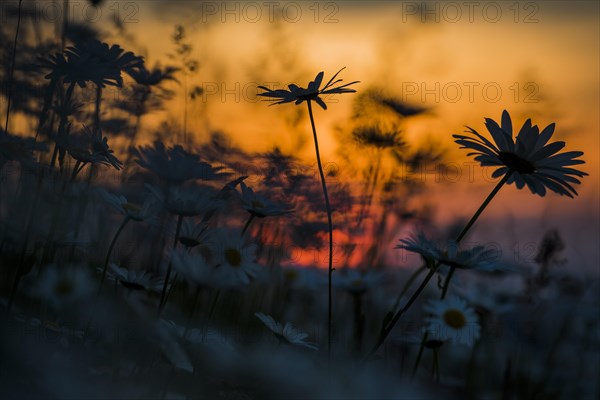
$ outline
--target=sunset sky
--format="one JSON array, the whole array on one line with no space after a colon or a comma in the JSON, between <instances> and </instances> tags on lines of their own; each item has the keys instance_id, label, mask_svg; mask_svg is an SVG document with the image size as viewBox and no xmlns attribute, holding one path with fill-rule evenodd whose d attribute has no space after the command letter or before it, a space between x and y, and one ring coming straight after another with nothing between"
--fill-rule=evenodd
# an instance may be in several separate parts
<instances>
[{"instance_id":1,"label":"sunset sky","mask_svg":"<svg viewBox=\"0 0 600 400\"><path fill-rule=\"evenodd\" d=\"M303 87L320 71L325 71L325 80L344 66L341 76L346 82L358 80L357 91L375 88L415 106L428 108L430 112L406 121L402 127L411 145L432 141L446 146L447 160L460 167L460 178L435 180L435 174L426 175L429 201L436 204L435 217L441 225L459 217L468 218L494 185L477 166L472 183L469 178L466 153L451 141L451 134L463 132L465 124L485 133L484 116L498 120L504 108L512 114L514 124L520 127L527 117L542 128L556 121L555 140L567 140L566 150L583 150L586 163L581 169L590 174L578 188L580 196L574 200L551 194L542 199L512 186L503 189L474 231L490 240L505 243L507 251L539 239L548 228L559 227L567 245L567 254L571 261L592 267L599 263L599 140L600 36L597 1L508 2L293 2L105 1L101 9L91 12L86 2L73 2L73 19L93 23L107 34L106 40L145 56L148 65L173 63L171 35L177 23L185 26L200 68L189 84L204 87L204 94L190 105L190 129L202 140L214 129L230 135L234 144L248 150L267 150L276 147L310 161L314 156L306 109L288 104L270 107L256 97L258 85L282 88L293 82ZM352 112L353 95L332 97L328 111L315 110L324 163L339 161L336 127L342 125ZM182 100L174 100L166 112L156 113L144 121L149 132L167 118L182 119ZM118 14L124 30L116 30L113 21ZM46 10L47 2L37 2L39 10Z\"/></svg>"}]
</instances>

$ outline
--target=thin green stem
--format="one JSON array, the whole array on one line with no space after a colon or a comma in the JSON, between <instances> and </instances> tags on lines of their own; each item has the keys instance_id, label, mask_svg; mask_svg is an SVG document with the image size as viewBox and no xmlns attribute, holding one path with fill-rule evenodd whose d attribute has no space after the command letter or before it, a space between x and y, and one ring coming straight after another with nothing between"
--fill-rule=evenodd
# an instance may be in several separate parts
<instances>
[{"instance_id":1,"label":"thin green stem","mask_svg":"<svg viewBox=\"0 0 600 400\"><path fill-rule=\"evenodd\" d=\"M110 244L106 255L101 278L100 283L98 289L97 296L99 296L101 292L103 284L105 280L106 275L111 254L118 239L121 233L130 220L129 216L126 216L115 234Z\"/></svg>"},{"instance_id":2,"label":"thin green stem","mask_svg":"<svg viewBox=\"0 0 600 400\"><path fill-rule=\"evenodd\" d=\"M312 130L315 147L317 161L325 202L328 220L329 245L328 268L328 324L327 328L328 342L328 357L331 358L332 330L333 323L332 318L332 283L333 261L333 230L332 215L326 183L321 161L317 135L311 103L311 100L307 100L308 109Z\"/></svg>"},{"instance_id":3,"label":"thin green stem","mask_svg":"<svg viewBox=\"0 0 600 400\"><path fill-rule=\"evenodd\" d=\"M163 307L166 303L166 297L168 285L172 268L172 261L169 262L161 295L161 298L159 306L159 312L162 312ZM177 226L173 244L173 249L174 251L177 247L180 232L184 216L182 215L178 215Z\"/></svg>"}]
</instances>

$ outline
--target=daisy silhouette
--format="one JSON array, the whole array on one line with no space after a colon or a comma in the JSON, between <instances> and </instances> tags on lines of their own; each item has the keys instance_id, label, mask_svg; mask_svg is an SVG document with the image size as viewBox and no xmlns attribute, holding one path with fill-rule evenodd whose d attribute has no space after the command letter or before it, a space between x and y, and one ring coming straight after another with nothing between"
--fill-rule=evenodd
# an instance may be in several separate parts
<instances>
[{"instance_id":1,"label":"daisy silhouette","mask_svg":"<svg viewBox=\"0 0 600 400\"><path fill-rule=\"evenodd\" d=\"M358 83L360 81L355 81L338 86L334 86L342 82L342 79L334 80L344 68L342 68L331 78L323 88L320 88L324 75L323 71L319 72L313 81L311 81L305 89L294 84L288 85L289 90L281 89L275 91L263 86L257 87L265 91L257 96L268 97L273 105L288 103L293 102L298 105L305 101L313 100L326 111L327 107L323 99L321 99L320 95L351 93L355 93L356 90L348 88L351 85Z\"/></svg>"},{"instance_id":2,"label":"daisy silhouette","mask_svg":"<svg viewBox=\"0 0 600 400\"><path fill-rule=\"evenodd\" d=\"M240 184L241 193L238 193L243 204L244 209L252 215L260 218L264 218L270 216L279 216L293 212L293 208L285 204L276 203L266 197L260 195L255 192L242 181Z\"/></svg>"},{"instance_id":3,"label":"daisy silhouette","mask_svg":"<svg viewBox=\"0 0 600 400\"><path fill-rule=\"evenodd\" d=\"M270 316L260 312L256 312L255 316L260 319L263 323L281 342L296 346L305 347L314 350L318 350L318 347L314 344L304 341L309 335L300 331L289 322L282 324L276 321Z\"/></svg>"},{"instance_id":4,"label":"daisy silhouette","mask_svg":"<svg viewBox=\"0 0 600 400\"><path fill-rule=\"evenodd\" d=\"M153 146L144 146L133 150L133 154L137 157L136 161L141 167L149 170L168 183L180 184L189 180L194 180L198 179L207 180L212 180L227 176L227 173L222 172L223 167L213 167L209 164L200 160L200 157L184 150L182 146L178 145L168 148L161 142L155 141Z\"/></svg>"},{"instance_id":5,"label":"daisy silhouette","mask_svg":"<svg viewBox=\"0 0 600 400\"><path fill-rule=\"evenodd\" d=\"M461 248L456 241L448 241L446 246L440 246L430 239L426 237L424 233L420 232L409 238L401 239L399 244L394 248L403 249L418 254L426 261L428 266L432 266L438 263L443 266L454 268L484 271L493 271L502 268L496 261L498 255L496 251L492 249L487 249L482 246L476 246L467 249Z\"/></svg>"},{"instance_id":6,"label":"daisy silhouette","mask_svg":"<svg viewBox=\"0 0 600 400\"><path fill-rule=\"evenodd\" d=\"M486 118L486 126L493 139L493 143L471 128L467 127L472 136L462 135L453 135L456 143L467 149L473 150L468 156L474 155L476 160L483 166L489 166L498 167L492 176L496 178L502 176L508 176L506 183L515 183L518 189L528 186L532 193L544 197L548 189L559 194L573 198L577 193L572 184L582 183L575 177L582 177L589 174L570 167L570 166L586 163L578 158L584 154L580 151L558 152L566 146L564 141L549 142L554 132L555 124L551 124L540 132L537 125L532 125L530 118L525 122L514 140L512 122L508 112L504 110L502 114L501 126L491 118Z\"/></svg>"}]
</instances>

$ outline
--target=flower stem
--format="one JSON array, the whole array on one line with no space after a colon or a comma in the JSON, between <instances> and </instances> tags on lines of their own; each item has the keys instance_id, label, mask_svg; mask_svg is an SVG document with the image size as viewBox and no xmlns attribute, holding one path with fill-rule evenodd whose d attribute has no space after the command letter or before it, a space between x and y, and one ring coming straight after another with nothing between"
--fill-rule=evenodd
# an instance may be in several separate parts
<instances>
[{"instance_id":1,"label":"flower stem","mask_svg":"<svg viewBox=\"0 0 600 400\"><path fill-rule=\"evenodd\" d=\"M109 246L105 259L101 280L98 289L97 295L99 296L105 279L110 258L110 256L118 238L123 230L130 220L130 217L125 217L123 221L114 236Z\"/></svg>"},{"instance_id":2,"label":"flower stem","mask_svg":"<svg viewBox=\"0 0 600 400\"><path fill-rule=\"evenodd\" d=\"M427 341L428 336L428 332L426 331L423 336L420 346L412 372L412 379L415 376L419 366L425 346L425 344Z\"/></svg>"},{"instance_id":3,"label":"flower stem","mask_svg":"<svg viewBox=\"0 0 600 400\"><path fill-rule=\"evenodd\" d=\"M456 240L457 245L461 241L491 201L512 175L514 171L509 170L490 193L463 229ZM451 267L446 279L442 290L441 299L444 299L447 293L448 288L456 267Z\"/></svg>"},{"instance_id":4,"label":"flower stem","mask_svg":"<svg viewBox=\"0 0 600 400\"><path fill-rule=\"evenodd\" d=\"M27 250L31 233L35 219L35 214L39 200L43 176L40 172L38 176L38 180L35 193L33 197L33 201L27 221L23 243L19 257L19 261L17 267L14 280L11 289L9 296L7 307L8 312L10 312L20 281L26 257Z\"/></svg>"},{"instance_id":5,"label":"flower stem","mask_svg":"<svg viewBox=\"0 0 600 400\"><path fill-rule=\"evenodd\" d=\"M21 23L22 9L22 1L24 0L19 0L18 7L18 15L17 24L13 46L13 50L11 56L11 61L8 80L7 106L6 118L5 123L5 133L7 136L9 131L8 128L9 120L11 108L12 92L14 73L16 58L17 45L19 34L20 27Z\"/></svg>"},{"instance_id":6,"label":"flower stem","mask_svg":"<svg viewBox=\"0 0 600 400\"><path fill-rule=\"evenodd\" d=\"M439 384L440 379L439 368L439 353L437 348L433 348L433 357L434 357L433 361L432 374L432 378Z\"/></svg>"},{"instance_id":7,"label":"flower stem","mask_svg":"<svg viewBox=\"0 0 600 400\"><path fill-rule=\"evenodd\" d=\"M514 171L509 170L484 201L460 233L456 240L457 245L461 241L491 201L510 177ZM456 268L452 265L446 278L442 290L441 297L442 301L446 296L450 282L452 278ZM417 370L421 359L421 355L424 348L427 335L427 331L424 335L416 362L413 371L413 377Z\"/></svg>"},{"instance_id":8,"label":"flower stem","mask_svg":"<svg viewBox=\"0 0 600 400\"><path fill-rule=\"evenodd\" d=\"M328 324L327 328L328 342L328 357L331 358L332 328L332 294L333 250L333 229L331 209L327 189L326 183L321 161L317 135L312 109L311 100L308 100L307 103L314 141L317 161L325 202L328 220L329 245L328 268Z\"/></svg>"},{"instance_id":9,"label":"flower stem","mask_svg":"<svg viewBox=\"0 0 600 400\"><path fill-rule=\"evenodd\" d=\"M161 312L166 302L166 296L168 284L172 268L172 263L170 260L167 270L161 296L161 300L159 306L159 312ZM184 216L179 214L177 222L177 226L173 246L173 250L175 250L177 246L180 232Z\"/></svg>"},{"instance_id":10,"label":"flower stem","mask_svg":"<svg viewBox=\"0 0 600 400\"><path fill-rule=\"evenodd\" d=\"M94 133L99 136L100 136L101 125L100 124L100 114L101 110L102 94L102 87L101 85L97 85L96 90L95 108L94 117Z\"/></svg>"},{"instance_id":11,"label":"flower stem","mask_svg":"<svg viewBox=\"0 0 600 400\"><path fill-rule=\"evenodd\" d=\"M437 268L431 268L429 272L423 281L412 296L410 298L404 307L398 311L391 321L385 326L383 328L375 345L368 355L367 359L371 357L379 348L383 343L387 337L391 332L393 328L400 318L402 314L408 310L422 292L437 270Z\"/></svg>"},{"instance_id":12,"label":"flower stem","mask_svg":"<svg viewBox=\"0 0 600 400\"><path fill-rule=\"evenodd\" d=\"M185 338L189 329L190 328L193 317L194 312L196 308L201 292L201 286L196 287L196 291L192 305L192 307L187 320L184 331L183 336Z\"/></svg>"},{"instance_id":13,"label":"flower stem","mask_svg":"<svg viewBox=\"0 0 600 400\"><path fill-rule=\"evenodd\" d=\"M254 214L250 214L250 216L247 221L241 233L241 236L244 236L245 233L254 219L255 217L255 215Z\"/></svg>"},{"instance_id":14,"label":"flower stem","mask_svg":"<svg viewBox=\"0 0 600 400\"><path fill-rule=\"evenodd\" d=\"M118 238L123 230L130 220L129 216L126 216L115 234L110 244L106 255L101 278L96 297L93 304L91 309L90 318L85 328L82 340L83 344L85 344L92 323L94 318L96 309L106 275L110 256Z\"/></svg>"},{"instance_id":15,"label":"flower stem","mask_svg":"<svg viewBox=\"0 0 600 400\"><path fill-rule=\"evenodd\" d=\"M396 300L392 309L392 310L396 310L399 306L402 298L406 292L419 275L427 269L427 265L424 265L419 268L411 275L398 296Z\"/></svg>"},{"instance_id":16,"label":"flower stem","mask_svg":"<svg viewBox=\"0 0 600 400\"><path fill-rule=\"evenodd\" d=\"M75 87L76 82L71 82L67 90L65 97L63 101L61 112L61 116L57 133L55 139L55 145L50 165L52 169L54 168L59 151L60 147L61 147L60 142L64 137L65 133L64 132L66 128L68 120L67 108L73 94Z\"/></svg>"}]
</instances>

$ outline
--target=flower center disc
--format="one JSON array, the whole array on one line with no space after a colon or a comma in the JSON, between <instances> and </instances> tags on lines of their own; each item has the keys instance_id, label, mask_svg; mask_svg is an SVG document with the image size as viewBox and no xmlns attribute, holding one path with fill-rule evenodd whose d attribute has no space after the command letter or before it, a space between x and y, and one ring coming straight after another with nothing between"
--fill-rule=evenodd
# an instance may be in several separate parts
<instances>
[{"instance_id":1,"label":"flower center disc","mask_svg":"<svg viewBox=\"0 0 600 400\"><path fill-rule=\"evenodd\" d=\"M122 285L124 287L128 289L135 290L144 290L145 288L144 286L138 283L129 281L120 280L120 282Z\"/></svg>"},{"instance_id":2,"label":"flower center disc","mask_svg":"<svg viewBox=\"0 0 600 400\"><path fill-rule=\"evenodd\" d=\"M125 202L122 206L125 211L129 213L138 213L141 211L141 207L138 205L128 202L126 204Z\"/></svg>"},{"instance_id":3,"label":"flower center disc","mask_svg":"<svg viewBox=\"0 0 600 400\"><path fill-rule=\"evenodd\" d=\"M241 254L238 249L232 248L228 248L224 251L224 255L227 262L232 266L238 267L241 263Z\"/></svg>"},{"instance_id":4,"label":"flower center disc","mask_svg":"<svg viewBox=\"0 0 600 400\"><path fill-rule=\"evenodd\" d=\"M513 153L507 152L500 152L498 155L499 159L509 168L514 170L522 174L530 174L535 172L536 170L535 166L528 161L518 156Z\"/></svg>"},{"instance_id":5,"label":"flower center disc","mask_svg":"<svg viewBox=\"0 0 600 400\"><path fill-rule=\"evenodd\" d=\"M450 309L443 313L443 319L446 324L451 327L455 329L460 329L466 325L466 319L464 315L461 311L454 309Z\"/></svg>"},{"instance_id":6,"label":"flower center disc","mask_svg":"<svg viewBox=\"0 0 600 400\"><path fill-rule=\"evenodd\" d=\"M68 280L61 280L55 284L54 289L55 293L59 295L67 295L73 291L74 287L72 282Z\"/></svg>"},{"instance_id":7,"label":"flower center disc","mask_svg":"<svg viewBox=\"0 0 600 400\"><path fill-rule=\"evenodd\" d=\"M255 209L261 209L265 207L263 203L257 200L253 200L252 203L252 207Z\"/></svg>"},{"instance_id":8,"label":"flower center disc","mask_svg":"<svg viewBox=\"0 0 600 400\"><path fill-rule=\"evenodd\" d=\"M195 247L200 244L200 242L194 238L182 236L182 237L179 238L179 242L185 246L188 247L192 248Z\"/></svg>"}]
</instances>

